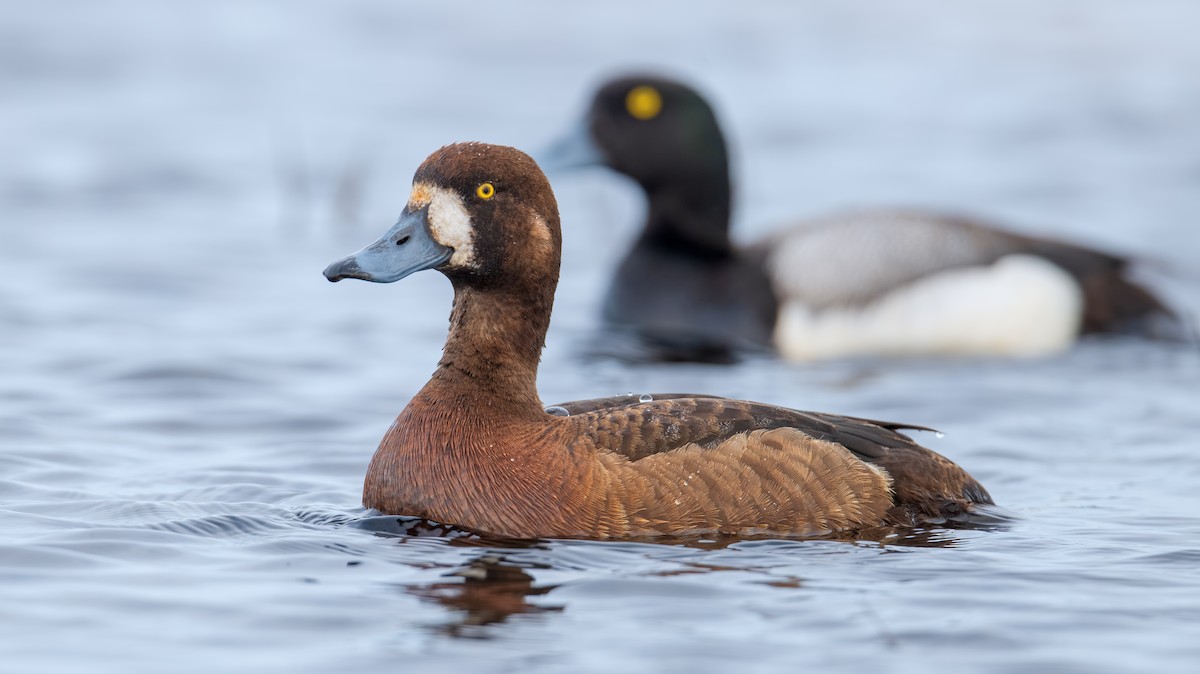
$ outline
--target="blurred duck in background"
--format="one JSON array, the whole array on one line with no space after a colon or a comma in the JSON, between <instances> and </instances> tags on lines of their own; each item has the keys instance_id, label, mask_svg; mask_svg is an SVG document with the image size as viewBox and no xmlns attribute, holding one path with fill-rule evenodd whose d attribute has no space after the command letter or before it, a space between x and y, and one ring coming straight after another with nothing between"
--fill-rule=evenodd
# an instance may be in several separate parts
<instances>
[{"instance_id":1,"label":"blurred duck in background","mask_svg":"<svg viewBox=\"0 0 1200 674\"><path fill-rule=\"evenodd\" d=\"M548 172L600 164L634 179L646 193L649 210L643 230L616 270L603 305L603 318L610 327L636 336L636 358L672 361L731 362L748 352L773 349L790 360L811 360L861 356L1042 356L1066 350L1083 333L1114 333L1178 339L1185 331L1174 313L1149 291L1127 278L1128 258L1064 242L1006 232L966 218L916 211L870 211L808 220L748 247L735 246L730 239L731 189L726 143L712 108L700 94L681 82L654 76L624 76L601 85L580 128L552 145L540 160Z\"/></svg>"}]
</instances>

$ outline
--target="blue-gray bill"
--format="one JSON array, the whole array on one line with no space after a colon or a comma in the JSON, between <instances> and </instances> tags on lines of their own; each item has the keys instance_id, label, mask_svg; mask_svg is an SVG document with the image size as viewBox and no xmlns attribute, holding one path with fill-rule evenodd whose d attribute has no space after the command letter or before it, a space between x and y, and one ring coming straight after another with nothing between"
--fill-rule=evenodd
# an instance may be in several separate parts
<instances>
[{"instance_id":1,"label":"blue-gray bill","mask_svg":"<svg viewBox=\"0 0 1200 674\"><path fill-rule=\"evenodd\" d=\"M329 265L324 271L325 276L331 283L350 278L379 283L389 283L397 281L417 271L439 267L450 259L454 251L436 241L430 232L427 219L428 207L403 214L392 228L379 240L351 255Z\"/></svg>"},{"instance_id":2,"label":"blue-gray bill","mask_svg":"<svg viewBox=\"0 0 1200 674\"><path fill-rule=\"evenodd\" d=\"M533 157L543 171L548 173L579 168L604 165L605 159L600 148L593 139L586 122L580 123L534 154Z\"/></svg>"}]
</instances>

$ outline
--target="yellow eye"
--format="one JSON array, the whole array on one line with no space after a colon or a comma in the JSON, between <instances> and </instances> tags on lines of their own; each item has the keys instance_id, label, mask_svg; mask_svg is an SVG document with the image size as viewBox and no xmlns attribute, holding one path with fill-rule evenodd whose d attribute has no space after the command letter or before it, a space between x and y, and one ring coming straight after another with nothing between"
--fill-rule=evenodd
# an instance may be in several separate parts
<instances>
[{"instance_id":1,"label":"yellow eye","mask_svg":"<svg viewBox=\"0 0 1200 674\"><path fill-rule=\"evenodd\" d=\"M656 88L644 84L633 88L628 93L625 100L626 108L630 115L639 120L649 120L659 115L663 105L662 96Z\"/></svg>"},{"instance_id":2,"label":"yellow eye","mask_svg":"<svg viewBox=\"0 0 1200 674\"><path fill-rule=\"evenodd\" d=\"M486 200L492 198L495 193L495 189L492 183L486 182L478 186L476 193L479 198Z\"/></svg>"}]
</instances>

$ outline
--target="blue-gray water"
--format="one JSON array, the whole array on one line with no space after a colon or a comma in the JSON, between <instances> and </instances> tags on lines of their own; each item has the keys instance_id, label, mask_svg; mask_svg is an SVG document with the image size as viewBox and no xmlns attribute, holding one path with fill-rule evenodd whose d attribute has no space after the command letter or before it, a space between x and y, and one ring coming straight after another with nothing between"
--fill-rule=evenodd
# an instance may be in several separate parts
<instances>
[{"instance_id":1,"label":"blue-gray water","mask_svg":"<svg viewBox=\"0 0 1200 674\"><path fill-rule=\"evenodd\" d=\"M396 535L358 506L362 473L380 435L433 369L447 324L449 284L431 272L392 286L325 282L320 269L383 232L402 205L413 168L438 145L468 138L535 148L569 125L599 77L628 66L653 65L687 77L712 95L733 143L738 184L737 235L745 241L803 215L878 204L922 205L989 215L1020 229L1082 240L1144 256L1146 278L1187 312L1200 311L1200 41L1200 5L1187 1L841 2L809 3L430 3L346 2L7 3L0 27L0 635L0 672L404 671L619 672L795 671L1192 672L1200 665L1200 354L1194 349L1135 342L1090 342L1063 356L1039 361L927 361L639 368L581 360L606 273L634 231L642 203L628 183L601 172L555 177L565 228L565 267L540 385L546 402L635 391L693 390L937 426L947 437L921 439L966 466L1016 518L999 528L919 531L889 544L770 540L708 546L548 541L515 549Z\"/></svg>"}]
</instances>

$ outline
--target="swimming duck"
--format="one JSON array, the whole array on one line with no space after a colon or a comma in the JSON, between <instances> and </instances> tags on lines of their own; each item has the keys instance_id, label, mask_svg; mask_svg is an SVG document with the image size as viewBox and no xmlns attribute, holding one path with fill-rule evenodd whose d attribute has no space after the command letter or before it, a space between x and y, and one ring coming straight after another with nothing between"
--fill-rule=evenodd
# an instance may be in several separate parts
<instances>
[{"instance_id":1,"label":"swimming duck","mask_svg":"<svg viewBox=\"0 0 1200 674\"><path fill-rule=\"evenodd\" d=\"M621 538L674 534L726 533L812 534L959 516L992 501L985 489L958 466L897 431L912 426L800 411L759 403L692 394L627 396L542 405L535 382L559 274L561 237L557 203L547 180L532 158L510 147L462 142L435 151L416 171L408 202L397 223L381 239L323 271L330 281L352 278L388 284L422 269L436 269L450 279L454 292L449 332L438 368L390 427L366 471L363 504L388 514L412 515L501 536Z\"/></svg>"},{"instance_id":2,"label":"swimming duck","mask_svg":"<svg viewBox=\"0 0 1200 674\"><path fill-rule=\"evenodd\" d=\"M650 358L670 360L719 360L748 346L772 347L788 359L805 360L867 355L969 355L1038 356L1065 350L1081 333L1177 333L1178 324L1161 300L1126 278L1127 259L1072 244L1005 232L965 218L910 211L860 212L807 221L744 249L733 245L729 237L731 190L725 141L712 108L695 89L672 79L638 75L613 79L598 88L582 127L547 150L542 162L546 171L599 163L635 180L646 193L649 211L643 230L616 270L602 309L607 324L635 332L653 346Z\"/></svg>"}]
</instances>

